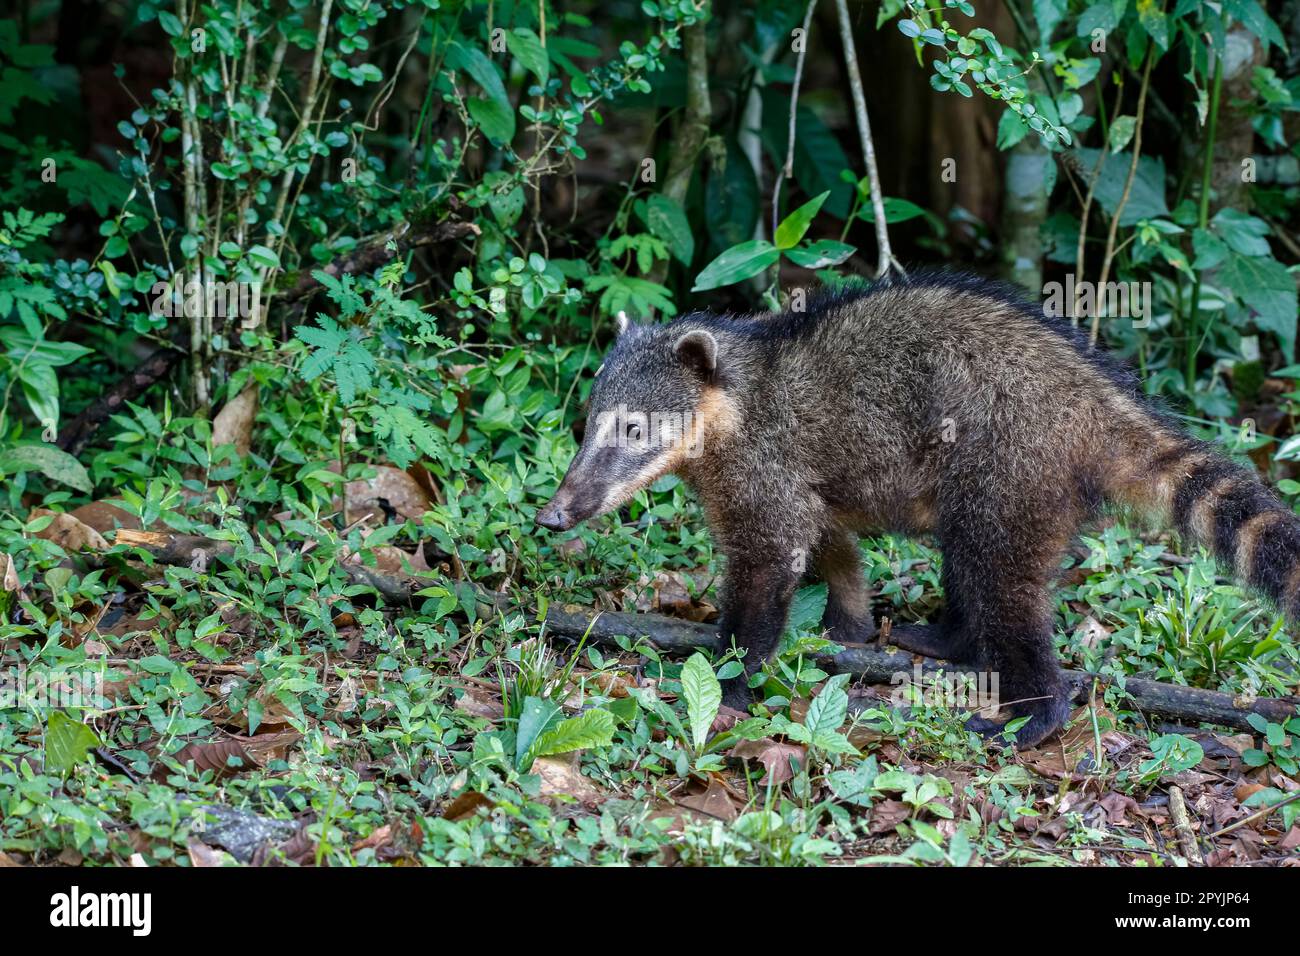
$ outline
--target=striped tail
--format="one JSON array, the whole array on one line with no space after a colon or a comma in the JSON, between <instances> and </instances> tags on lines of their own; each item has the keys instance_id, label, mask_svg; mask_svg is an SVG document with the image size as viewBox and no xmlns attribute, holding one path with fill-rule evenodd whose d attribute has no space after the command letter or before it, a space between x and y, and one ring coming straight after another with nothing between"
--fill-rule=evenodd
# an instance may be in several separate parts
<instances>
[{"instance_id":1,"label":"striped tail","mask_svg":"<svg viewBox=\"0 0 1300 956\"><path fill-rule=\"evenodd\" d=\"M1291 620L1300 622L1300 519L1260 479L1255 469L1243 467L1221 456L1207 443L1160 429L1155 454L1150 454L1150 435L1148 431L1148 460L1141 493L1116 496L1132 504L1157 508L1184 537L1208 547L1225 568L1231 568L1238 580L1263 595ZM1134 481L1128 489L1137 492Z\"/></svg>"}]
</instances>

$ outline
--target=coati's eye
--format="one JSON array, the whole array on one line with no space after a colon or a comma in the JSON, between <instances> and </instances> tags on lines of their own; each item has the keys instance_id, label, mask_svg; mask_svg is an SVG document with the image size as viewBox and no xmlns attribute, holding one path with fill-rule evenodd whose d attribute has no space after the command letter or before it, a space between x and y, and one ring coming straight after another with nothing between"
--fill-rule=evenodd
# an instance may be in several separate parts
<instances>
[{"instance_id":1,"label":"coati's eye","mask_svg":"<svg viewBox=\"0 0 1300 956\"><path fill-rule=\"evenodd\" d=\"M627 424L626 437L629 442L639 442L642 438L642 429L639 423L635 422L631 422Z\"/></svg>"}]
</instances>

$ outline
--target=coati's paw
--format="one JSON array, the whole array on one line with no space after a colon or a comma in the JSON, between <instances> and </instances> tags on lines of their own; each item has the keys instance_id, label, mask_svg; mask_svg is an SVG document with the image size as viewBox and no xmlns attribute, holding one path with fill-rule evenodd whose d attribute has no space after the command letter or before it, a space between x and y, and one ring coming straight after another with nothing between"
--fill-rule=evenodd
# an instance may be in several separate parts
<instances>
[{"instance_id":1,"label":"coati's paw","mask_svg":"<svg viewBox=\"0 0 1300 956\"><path fill-rule=\"evenodd\" d=\"M839 643L864 644L874 641L880 631L873 618L867 617L864 621L840 617L833 624L828 622L824 619L822 625L828 639Z\"/></svg>"},{"instance_id":2,"label":"coati's paw","mask_svg":"<svg viewBox=\"0 0 1300 956\"><path fill-rule=\"evenodd\" d=\"M1035 746L1059 731L1069 714L1070 706L1066 696L1060 695L1047 700L1015 705L1012 719L1029 716L1029 720L1014 733L1016 748L1021 750ZM970 716L965 723L967 729L977 733L991 743L1004 743L1005 723L992 720L977 713Z\"/></svg>"}]
</instances>

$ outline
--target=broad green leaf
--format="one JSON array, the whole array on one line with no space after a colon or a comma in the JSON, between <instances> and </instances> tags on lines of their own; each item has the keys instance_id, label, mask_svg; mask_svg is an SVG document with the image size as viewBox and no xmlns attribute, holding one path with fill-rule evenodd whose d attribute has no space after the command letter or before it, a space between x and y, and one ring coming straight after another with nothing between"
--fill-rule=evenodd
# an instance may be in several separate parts
<instances>
[{"instance_id":1,"label":"broad green leaf","mask_svg":"<svg viewBox=\"0 0 1300 956\"><path fill-rule=\"evenodd\" d=\"M58 379L52 366L36 363L29 363L19 367L19 375L28 404L42 429L57 427L60 409Z\"/></svg>"},{"instance_id":2,"label":"broad green leaf","mask_svg":"<svg viewBox=\"0 0 1300 956\"><path fill-rule=\"evenodd\" d=\"M0 452L0 470L9 473L29 471L39 471L48 478L87 493L91 492L92 484L85 468L72 456L52 444L31 444L13 447Z\"/></svg>"},{"instance_id":3,"label":"broad green leaf","mask_svg":"<svg viewBox=\"0 0 1300 956\"><path fill-rule=\"evenodd\" d=\"M525 27L519 27L506 34L506 43L510 53L518 59L525 68L531 72L544 84L549 74L549 63L546 51L536 33Z\"/></svg>"},{"instance_id":4,"label":"broad green leaf","mask_svg":"<svg viewBox=\"0 0 1300 956\"><path fill-rule=\"evenodd\" d=\"M183 32L184 28L179 18L172 12L165 10L158 10L158 20L164 31L171 36L180 36Z\"/></svg>"},{"instance_id":5,"label":"broad green leaf","mask_svg":"<svg viewBox=\"0 0 1300 956\"><path fill-rule=\"evenodd\" d=\"M831 194L825 202L824 212L842 220L848 216L852 201L852 184L841 179L841 171L856 165L845 152L836 136L812 108L800 104L796 111L796 132L793 168L794 179L806 195L813 196L829 190ZM783 170L787 154L789 106L788 90L773 84L762 88L763 108L762 142L776 169Z\"/></svg>"},{"instance_id":6,"label":"broad green leaf","mask_svg":"<svg viewBox=\"0 0 1300 956\"><path fill-rule=\"evenodd\" d=\"M685 213L680 204L671 198L662 194L654 194L646 201L645 210L646 223L652 234L667 243L672 256L685 265L690 265L694 254L694 236Z\"/></svg>"},{"instance_id":7,"label":"broad green leaf","mask_svg":"<svg viewBox=\"0 0 1300 956\"><path fill-rule=\"evenodd\" d=\"M742 242L725 251L706 267L698 276L692 291L697 292L706 291L739 282L759 274L778 261L781 251L765 240L758 239Z\"/></svg>"},{"instance_id":8,"label":"broad green leaf","mask_svg":"<svg viewBox=\"0 0 1300 956\"><path fill-rule=\"evenodd\" d=\"M907 200L893 197L882 197L882 205L884 210L886 222L890 224L906 221L918 217L927 215L926 210L918 205ZM858 215L865 221L871 223L875 221L874 209L870 201L866 201L860 206Z\"/></svg>"},{"instance_id":9,"label":"broad green leaf","mask_svg":"<svg viewBox=\"0 0 1300 956\"><path fill-rule=\"evenodd\" d=\"M615 729L615 717L604 709L592 709L572 718L565 719L547 731L537 740L534 757L542 757L585 749L607 746L612 742Z\"/></svg>"},{"instance_id":10,"label":"broad green leaf","mask_svg":"<svg viewBox=\"0 0 1300 956\"><path fill-rule=\"evenodd\" d=\"M44 768L50 773L65 776L86 759L91 750L101 745L99 737L91 728L70 717L62 711L55 710L50 714L46 728L44 744L45 751Z\"/></svg>"},{"instance_id":11,"label":"broad green leaf","mask_svg":"<svg viewBox=\"0 0 1300 956\"><path fill-rule=\"evenodd\" d=\"M1130 226L1142 219L1170 216L1166 201L1166 173L1163 160L1144 156L1139 157L1138 169L1120 220L1121 225ZM1131 154L1127 151L1108 156L1096 185L1095 198L1107 213L1113 216L1123 193L1131 161ZM1081 148L1076 151L1083 168L1090 173L1097 165L1098 149Z\"/></svg>"},{"instance_id":12,"label":"broad green leaf","mask_svg":"<svg viewBox=\"0 0 1300 956\"><path fill-rule=\"evenodd\" d=\"M682 687L687 706L687 713L695 750L700 751L706 742L714 720L717 715L722 699L721 687L711 665L703 655L696 651L683 666L681 676Z\"/></svg>"},{"instance_id":13,"label":"broad green leaf","mask_svg":"<svg viewBox=\"0 0 1300 956\"><path fill-rule=\"evenodd\" d=\"M796 593L791 603L787 627L791 632L820 631L820 623L826 606L828 593L826 583L817 583L800 588Z\"/></svg>"},{"instance_id":14,"label":"broad green leaf","mask_svg":"<svg viewBox=\"0 0 1300 956\"><path fill-rule=\"evenodd\" d=\"M1211 221L1211 227L1233 251L1246 256L1271 256L1271 250L1266 238L1270 232L1268 224L1263 220L1226 206L1216 214Z\"/></svg>"},{"instance_id":15,"label":"broad green leaf","mask_svg":"<svg viewBox=\"0 0 1300 956\"><path fill-rule=\"evenodd\" d=\"M516 766L522 772L526 772L535 756L534 746L560 713L559 705L550 700L529 695L525 700L518 721L516 733Z\"/></svg>"},{"instance_id":16,"label":"broad green leaf","mask_svg":"<svg viewBox=\"0 0 1300 956\"><path fill-rule=\"evenodd\" d=\"M484 92L485 98L474 97L469 99L467 108L471 116L490 139L504 143L509 142L514 136L516 125L514 109L495 65L477 46L453 42L448 45L447 62L453 69L462 70L468 73Z\"/></svg>"},{"instance_id":17,"label":"broad green leaf","mask_svg":"<svg viewBox=\"0 0 1300 956\"><path fill-rule=\"evenodd\" d=\"M6 348L9 356L18 364L29 362L55 366L67 365L92 352L90 348L75 343L49 340L42 337L35 337L25 330L14 327L0 328L0 341Z\"/></svg>"},{"instance_id":18,"label":"broad green leaf","mask_svg":"<svg viewBox=\"0 0 1300 956\"><path fill-rule=\"evenodd\" d=\"M1275 333L1279 339L1287 362L1295 361L1295 350L1297 313L1297 292L1294 278L1284 265L1267 256L1251 257L1233 253L1223 262L1216 274L1216 281L1224 285L1256 313L1255 320L1259 327Z\"/></svg>"},{"instance_id":19,"label":"broad green leaf","mask_svg":"<svg viewBox=\"0 0 1300 956\"><path fill-rule=\"evenodd\" d=\"M713 250L724 250L753 236L759 213L760 201L759 190L753 170L732 137L727 139L725 163L711 165L705 188L705 219Z\"/></svg>"},{"instance_id":20,"label":"broad green leaf","mask_svg":"<svg viewBox=\"0 0 1300 956\"><path fill-rule=\"evenodd\" d=\"M805 716L804 722L815 744L819 740L839 731L847 717L848 697L843 687L850 675L845 674L837 674L825 683L821 691L812 701Z\"/></svg>"},{"instance_id":21,"label":"broad green leaf","mask_svg":"<svg viewBox=\"0 0 1300 956\"><path fill-rule=\"evenodd\" d=\"M1111 123L1108 133L1108 147L1111 153L1117 153L1126 148L1132 139L1136 129L1136 116L1122 115L1114 118Z\"/></svg>"},{"instance_id":22,"label":"broad green leaf","mask_svg":"<svg viewBox=\"0 0 1300 956\"><path fill-rule=\"evenodd\" d=\"M785 254L790 260L807 269L818 269L840 264L852 256L856 251L856 247L833 240L817 240L806 245L787 250Z\"/></svg>"},{"instance_id":23,"label":"broad green leaf","mask_svg":"<svg viewBox=\"0 0 1300 956\"><path fill-rule=\"evenodd\" d=\"M821 207L829 196L829 191L824 191L789 214L777 227L774 239L776 247L783 250L792 248L801 240Z\"/></svg>"}]
</instances>

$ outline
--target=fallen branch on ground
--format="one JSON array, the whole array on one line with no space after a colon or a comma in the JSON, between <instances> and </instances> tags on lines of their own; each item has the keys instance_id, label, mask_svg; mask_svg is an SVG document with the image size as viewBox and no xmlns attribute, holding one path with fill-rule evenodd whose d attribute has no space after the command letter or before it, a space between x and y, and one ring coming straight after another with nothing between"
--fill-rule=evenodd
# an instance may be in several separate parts
<instances>
[{"instance_id":1,"label":"fallen branch on ground","mask_svg":"<svg viewBox=\"0 0 1300 956\"><path fill-rule=\"evenodd\" d=\"M545 616L547 633L577 640L590 630L590 643L616 646L616 637L645 638L660 650L684 654L700 649L723 650L717 627L649 613L594 612L583 607L551 605ZM1276 722L1295 716L1300 697L1259 698L1241 705L1230 694L1129 677L1122 688L1136 709L1144 713L1189 722L1206 722L1253 732L1247 719L1254 713ZM162 564L206 567L215 558L230 558L234 545L204 537L123 528L116 531L116 543L142 548ZM909 653L876 645L843 645L843 651L817 656L816 663L832 673L847 672L867 683L889 683L897 674L912 675L915 658ZM392 604L409 607L420 602L417 592L435 581L390 574L357 564L343 564L351 583L371 587ZM1107 686L1116 682L1109 676L1065 669L1062 673L1076 703L1086 703L1093 680ZM920 664L924 673L955 672L954 667L926 659ZM507 596L478 589L484 603L502 608Z\"/></svg>"},{"instance_id":2,"label":"fallen branch on ground","mask_svg":"<svg viewBox=\"0 0 1300 956\"><path fill-rule=\"evenodd\" d=\"M1122 688L1135 708L1144 713L1186 721L1212 723L1253 732L1247 719L1254 713L1276 722L1294 716L1300 697L1259 698L1248 704L1239 704L1230 694L1129 677ZM551 606L546 615L547 631L553 635L579 639L591 625L590 643L613 645L617 636L645 638L661 650L685 654L697 649L722 650L721 641L716 627L647 613L602 613L592 626L592 614L589 610ZM816 663L829 672L848 672L867 683L889 683L897 674L912 675L915 657L909 653L873 645L845 645L841 652L817 656ZM1085 703L1093 680L1107 686L1116 683L1112 677L1065 669L1064 676L1077 703ZM921 666L926 674L944 670L952 674L956 668L926 659Z\"/></svg>"}]
</instances>

